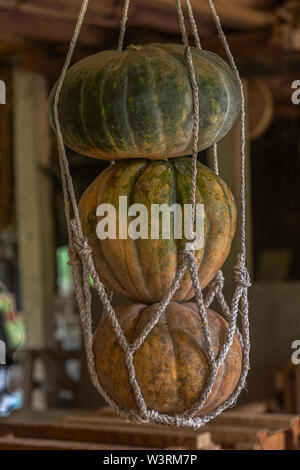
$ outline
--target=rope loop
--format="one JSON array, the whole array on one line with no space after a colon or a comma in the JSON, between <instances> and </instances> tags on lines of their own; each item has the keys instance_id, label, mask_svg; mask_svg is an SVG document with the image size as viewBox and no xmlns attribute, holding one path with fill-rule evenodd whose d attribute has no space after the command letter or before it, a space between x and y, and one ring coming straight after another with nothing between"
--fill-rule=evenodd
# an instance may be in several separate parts
<instances>
[{"instance_id":1,"label":"rope loop","mask_svg":"<svg viewBox=\"0 0 300 470\"><path fill-rule=\"evenodd\" d=\"M208 287L209 287L209 289L215 292L222 291L224 286L225 279L222 271L220 269L217 274L213 280L210 283Z\"/></svg>"}]
</instances>

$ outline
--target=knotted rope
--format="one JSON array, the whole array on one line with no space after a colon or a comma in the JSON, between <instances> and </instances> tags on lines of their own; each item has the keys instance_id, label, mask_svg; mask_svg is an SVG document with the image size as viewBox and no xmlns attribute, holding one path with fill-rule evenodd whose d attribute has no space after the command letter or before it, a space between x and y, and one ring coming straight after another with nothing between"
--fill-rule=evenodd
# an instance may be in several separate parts
<instances>
[{"instance_id":1,"label":"knotted rope","mask_svg":"<svg viewBox=\"0 0 300 470\"><path fill-rule=\"evenodd\" d=\"M207 296L204 300L199 280L197 263L193 249L183 251L181 263L170 288L160 303L156 312L134 343L129 344L120 325L115 311L111 304L111 296L101 284L93 262L91 249L83 234L73 185L59 121L58 103L62 88L88 7L89 0L83 0L67 55L57 87L54 102L54 119L56 131L61 175L70 248L70 258L83 332L88 368L92 383L105 400L127 420L152 421L157 423L189 427L197 429L218 415L227 408L233 405L244 387L249 367L249 333L247 289L250 285L250 279L245 265L246 255L245 230L246 216L245 187L245 105L242 82L240 77L212 0L208 1L220 37L231 65L236 75L240 88L242 100L241 107L241 251L234 269L236 287L230 308L223 295L224 277L220 271L210 284ZM134 354L144 342L167 308L187 269L189 269L195 293L197 305L203 328L207 358L210 368L210 375L199 399L188 411L174 415L162 414L155 410L148 409L137 379L134 364ZM117 404L108 394L100 382L96 370L93 349L93 338L91 312L91 298L89 276L93 279L95 288L103 305L103 317L108 316L124 354L129 376L129 380L135 395L138 411L125 409ZM212 391L218 371L225 360L235 334L239 336L243 349L242 372L238 383L232 395L221 405L211 412L200 418L195 416L201 409ZM191 234L194 225L196 202L197 152L199 120L199 104L198 89L193 62L193 58L185 25L185 21L180 0L175 0L182 38L185 49L185 54L192 90L194 119L192 139L192 157L191 200L192 205ZM211 334L207 318L207 309L216 298L229 325L225 341L217 358L215 358L212 345ZM118 50L122 51L130 1L124 0L118 45ZM188 15L196 45L200 49L201 45L190 1L185 0ZM214 170L218 175L217 144L213 146L214 156ZM237 318L240 310L241 316L241 333L237 328Z\"/></svg>"}]
</instances>

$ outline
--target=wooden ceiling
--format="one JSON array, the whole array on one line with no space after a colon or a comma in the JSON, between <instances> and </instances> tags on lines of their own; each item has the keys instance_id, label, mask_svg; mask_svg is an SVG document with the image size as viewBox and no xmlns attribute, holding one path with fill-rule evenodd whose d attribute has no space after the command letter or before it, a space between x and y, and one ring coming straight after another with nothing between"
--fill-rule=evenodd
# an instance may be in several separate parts
<instances>
[{"instance_id":1,"label":"wooden ceiling","mask_svg":"<svg viewBox=\"0 0 300 470\"><path fill-rule=\"evenodd\" d=\"M0 0L0 34L2 39L16 38L44 41L49 43L69 41L75 22L82 0ZM292 21L280 18L280 12L285 5L298 4L300 0L288 0L284 2L279 0L215 0L215 5L225 28L231 31L248 31L266 28L272 28L282 23ZM178 34L179 30L174 0L131 0L128 24L134 27L145 28L166 33ZM123 0L91 0L81 36L81 43L90 46L99 45L105 30L119 28ZM207 0L191 0L198 27L202 37L215 36L215 29Z\"/></svg>"},{"instance_id":2,"label":"wooden ceiling","mask_svg":"<svg viewBox=\"0 0 300 470\"><path fill-rule=\"evenodd\" d=\"M295 63L300 65L300 0L214 0L216 9L219 14L233 53L240 63L244 59L248 68L278 69L285 63L291 61L293 68ZM38 53L33 54L33 50L45 52L54 59L55 67L61 67L60 61L64 56L73 31L75 22L81 5L81 0L0 0L0 59L6 55L13 58L12 50L28 50L28 57L38 61ZM174 0L131 0L126 41L151 42L180 40L178 21ZM109 48L116 46L123 3L123 0L90 0L89 7L81 33L75 58L85 54L87 49L91 51ZM203 47L222 55L224 51L217 37L216 29L207 0L190 0L193 8ZM53 75L57 76L57 71L53 69ZM186 0L181 0L184 8ZM44 62L40 65L44 68Z\"/></svg>"}]
</instances>

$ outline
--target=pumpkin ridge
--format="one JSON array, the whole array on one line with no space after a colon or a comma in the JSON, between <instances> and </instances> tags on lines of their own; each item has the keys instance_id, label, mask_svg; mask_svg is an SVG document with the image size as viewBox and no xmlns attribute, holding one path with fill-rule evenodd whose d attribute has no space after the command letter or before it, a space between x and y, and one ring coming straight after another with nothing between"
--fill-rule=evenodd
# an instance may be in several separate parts
<instances>
[{"instance_id":1,"label":"pumpkin ridge","mask_svg":"<svg viewBox=\"0 0 300 470\"><path fill-rule=\"evenodd\" d=\"M81 118L82 128L84 133L84 137L85 143L86 141L90 148L92 148L94 144L93 139L93 135L89 135L89 134L84 118L85 113L84 110L84 103L83 99L85 84L90 75L92 74L93 70L92 68L88 69L87 69L84 77L81 83L80 91L79 104L79 111ZM89 129L90 132L93 129Z\"/></svg>"},{"instance_id":2,"label":"pumpkin ridge","mask_svg":"<svg viewBox=\"0 0 300 470\"><path fill-rule=\"evenodd\" d=\"M182 75L186 75L185 76L187 83L190 88L190 93L192 93L192 89L188 71L186 67L185 59L182 61L177 57L171 54L169 50L165 47L161 47L157 44L153 48L158 51L163 53L167 58L170 62L175 63L179 73L181 69L182 65L184 65L183 71ZM186 126L184 127L185 135L189 134L189 140L188 145L182 144L182 146L178 145L176 147L176 151L181 153L185 151L186 147L188 147L190 143L192 136L192 127ZM191 101L190 105L190 109L186 117L186 122L188 122L188 118L193 114L193 107Z\"/></svg>"},{"instance_id":3,"label":"pumpkin ridge","mask_svg":"<svg viewBox=\"0 0 300 470\"><path fill-rule=\"evenodd\" d=\"M100 176L99 174L95 181L89 185L81 199L79 203L79 207L81 223L86 227L85 221L87 221L87 227L90 214L92 213L96 216L96 209L98 205L98 201L99 193L98 196L93 186L96 182L97 188L99 185ZM126 295L126 292L120 284L119 280L115 277L111 269L110 265L105 258L103 252L100 241L97 237L96 232L92 234L96 236L97 244L97 250L100 249L100 255L105 263L105 266L108 272L108 279L112 280L114 290L115 289L115 283L121 291L122 295ZM101 182L103 186L107 186L107 173L112 173L112 167L108 167L102 174L103 175L105 173L106 178ZM95 252L95 248L96 247L92 246L92 252L93 260L97 259ZM95 266L96 270L98 267L98 263L94 261ZM90 206L92 203L93 210L91 210ZM85 230L85 236L89 236L88 235ZM89 200L89 203L85 202ZM105 281L103 278L104 283L105 285ZM93 231L95 228L93 226ZM102 265L102 259L101 262Z\"/></svg>"},{"instance_id":4,"label":"pumpkin ridge","mask_svg":"<svg viewBox=\"0 0 300 470\"><path fill-rule=\"evenodd\" d=\"M118 283L121 287L123 292L127 292L126 286L123 285L122 280L123 280L122 276L116 276L115 272L113 268L114 264L110 263L109 256L109 255L106 250L102 248L102 240L98 239L101 252L105 261L107 266L109 267L109 271L113 273L113 278L117 280ZM113 166L110 166L105 170L107 179L107 185L112 184L113 182L109 180L115 176L113 175L108 175L107 177L107 173L113 173ZM99 199L99 195L98 193L97 204L98 206L100 202ZM135 287L134 283L133 282L131 287ZM102 173L98 176L101 177ZM112 201L109 202L112 203Z\"/></svg>"},{"instance_id":5,"label":"pumpkin ridge","mask_svg":"<svg viewBox=\"0 0 300 470\"><path fill-rule=\"evenodd\" d=\"M224 318L224 317L219 314L214 320L219 326L217 338L218 354L214 354L216 360L217 360L225 343L228 331L228 322ZM214 386L213 394L210 394L205 403L204 406L209 406L212 400L216 399L215 398L221 390L223 385L224 377L226 377L228 370L226 359L220 367L219 367ZM230 355L233 346L235 341L235 337L234 336L231 348L229 349L228 354ZM221 334L223 334L223 338L220 338ZM224 331L224 327L226 328L226 332Z\"/></svg>"},{"instance_id":6,"label":"pumpkin ridge","mask_svg":"<svg viewBox=\"0 0 300 470\"><path fill-rule=\"evenodd\" d=\"M157 100L152 100L155 104L154 109L155 107L155 112L157 121L160 123L160 126L157 126L158 128L163 127L162 111L159 105ZM152 89L152 93L157 99L156 91L155 76L152 68L150 63L148 61L147 63L147 67L150 72L150 74L152 78L151 85ZM162 155L165 152L167 147L164 135L164 129L165 131L164 127L159 133L159 140L163 147L161 151Z\"/></svg>"},{"instance_id":7,"label":"pumpkin ridge","mask_svg":"<svg viewBox=\"0 0 300 470\"><path fill-rule=\"evenodd\" d=\"M99 89L99 102L101 109L102 117L102 121L104 130L104 134L105 136L110 142L112 150L116 149L115 148L114 141L110 132L106 119L106 113L105 111L103 97L104 99L104 91L105 85L109 78L109 73L108 73L114 64L115 63L111 62L106 65L108 68L107 75L102 78L101 83Z\"/></svg>"},{"instance_id":8,"label":"pumpkin ridge","mask_svg":"<svg viewBox=\"0 0 300 470\"><path fill-rule=\"evenodd\" d=\"M126 64L125 81L124 100L124 117L127 124L129 133L131 140L132 145L138 154L139 150L134 137L134 134L131 127L130 119L126 104L127 104L129 98L128 95L128 60Z\"/></svg>"},{"instance_id":9,"label":"pumpkin ridge","mask_svg":"<svg viewBox=\"0 0 300 470\"><path fill-rule=\"evenodd\" d=\"M226 94L228 99L227 103L227 107L226 111L222 124L221 124L219 129L216 134L216 141L218 141L219 137L222 133L224 128L224 126L227 121L227 119L229 115L230 107L230 97L228 88L226 86L226 81L224 76L223 69L221 71L219 70L214 62L211 62L210 64L215 70L223 84L225 85L224 88L226 90Z\"/></svg>"},{"instance_id":10,"label":"pumpkin ridge","mask_svg":"<svg viewBox=\"0 0 300 470\"><path fill-rule=\"evenodd\" d=\"M100 238L99 240L96 233L97 241L98 239L97 249L99 249L106 266L108 273L116 284L118 285L122 295L126 295L126 290L124 286L122 285L121 280L116 277L106 256L105 255L105 251L107 250L102 249L102 244ZM100 180L100 176L105 172L106 179L104 180L106 187L109 183L109 177L111 177L110 173L113 173L113 168L114 167L110 166L103 171L98 177L99 178L96 178ZM99 204L99 195L98 193L96 200L97 198L96 205L96 209ZM92 184L88 187L92 187L93 183L90 183ZM100 187L103 183L101 180L101 182Z\"/></svg>"},{"instance_id":11,"label":"pumpkin ridge","mask_svg":"<svg viewBox=\"0 0 300 470\"><path fill-rule=\"evenodd\" d=\"M146 161L144 167L140 169L136 179L133 184L131 188L131 190L129 194L129 198L130 204L134 203L133 198L136 191L136 187L142 174L146 171L149 166L150 161ZM139 262L139 265L141 273L141 277L143 280L144 288L147 293L149 297L148 301L151 302L151 298L154 294L154 292L150 290L147 284L146 280L145 271L143 264L143 263ZM139 245L135 239L133 242L137 256L138 261L140 258L140 250L141 252Z\"/></svg>"},{"instance_id":12,"label":"pumpkin ridge","mask_svg":"<svg viewBox=\"0 0 300 470\"><path fill-rule=\"evenodd\" d=\"M127 156L127 152L120 149L120 146L118 146L116 140L111 131L111 130L108 125L107 120L107 115L105 111L104 101L103 100L106 95L104 92L107 84L111 79L110 73L107 73L107 76L105 77L104 84L101 90L102 92L101 97L101 101L103 113L102 114L103 118L103 122L105 125L106 132L109 134L109 138L110 138L112 142L113 150L122 153L126 156ZM119 55L119 61L118 58L115 62L111 61L109 72L112 72L114 68L118 66L123 65L128 56L127 51L123 51L126 53L124 55L120 54Z\"/></svg>"},{"instance_id":13,"label":"pumpkin ridge","mask_svg":"<svg viewBox=\"0 0 300 470\"><path fill-rule=\"evenodd\" d=\"M183 403L189 402L188 393L184 386L188 375L178 375L178 371L181 367L177 367L178 362L180 364L181 355L177 347L178 340L176 337L177 334L182 334L189 339L189 345L195 345L195 350L198 350L200 346L198 339L193 336L183 329L182 331L175 325L174 327L170 326L170 320L169 315L165 313L166 317L166 322L168 327L168 331L172 346L174 354L174 359L176 366L176 378L175 383L177 384L176 389L176 398ZM195 313L191 308L187 309L185 305L181 305L184 310L189 310L189 314L190 316L189 320L192 321L194 316L197 320L199 320L198 316ZM202 392L200 392L199 396L195 398L194 402L184 411L188 411L191 406L199 399ZM195 329L197 326L195 323ZM175 311L175 316L177 313Z\"/></svg>"},{"instance_id":14,"label":"pumpkin ridge","mask_svg":"<svg viewBox=\"0 0 300 470\"><path fill-rule=\"evenodd\" d=\"M94 73L94 69L90 66L96 63L99 55L100 54L96 54L85 60L81 61L80 66L80 70L84 77L82 81L81 93L82 97L86 91L85 90L84 85L87 81L87 77L93 77ZM87 127L84 119L81 119L80 125L84 132L84 140L81 135L80 142L79 142L77 137L70 134L71 139L70 146L73 141L74 148L78 150L82 144L82 142L86 143L87 133ZM79 109L81 117L85 116L87 110L83 108L82 100L79 103ZM88 139L90 146L88 153L92 150L95 145L94 137L92 132L91 139ZM111 54L106 54L104 64L109 64L112 59ZM104 145L98 137L97 141L100 145ZM93 126L88 126L89 132L93 130ZM100 91L102 85L103 79L101 81ZM77 65L75 63L71 70ZM107 138L106 140L106 148L107 146ZM110 146L112 149L112 144Z\"/></svg>"},{"instance_id":15,"label":"pumpkin ridge","mask_svg":"<svg viewBox=\"0 0 300 470\"><path fill-rule=\"evenodd\" d=\"M214 344L218 351L217 356L214 352L215 361L219 356L221 351L226 340L228 323L221 314L217 314L212 320L211 313L212 311L208 308L206 308L207 313L208 325L210 331L212 341L213 348L214 350ZM218 393L222 391L223 382L223 378L226 377L228 370L226 359L225 362L219 367L213 387L212 391L207 398L203 405L204 410L211 405L211 403L215 401ZM195 310L187 303L185 301L184 305L192 314L197 315L201 323L201 327L203 328L202 321L198 310L197 303L193 304L195 308ZM205 360L207 361L208 369L208 378L211 372L208 359L205 353ZM233 340L232 346L229 351L229 355L235 341L235 336ZM224 335L223 341L221 341L220 335ZM213 319L214 323L215 324L211 324ZM201 393L196 401L200 398ZM224 330L225 327L226 333Z\"/></svg>"},{"instance_id":16,"label":"pumpkin ridge","mask_svg":"<svg viewBox=\"0 0 300 470\"><path fill-rule=\"evenodd\" d=\"M121 154L122 154L122 158L128 158L128 153L138 152L138 148L134 138L133 133L130 122L129 115L127 107L128 89L128 69L129 55L128 51L122 51L125 53L120 54L120 61L115 64L114 65L113 71L118 73L119 78L119 82L124 81L123 87L123 91L121 93L120 102L123 102L123 106L120 106L120 113L124 120L123 122L119 115L117 121L118 123L122 122L125 126L121 128L125 131L126 126L127 130L126 136L129 136L128 142L126 142L127 138L122 137L122 132L118 126L112 126L116 128L115 137L113 136L111 130L110 132L114 140L115 145L115 149ZM116 100L117 96L114 96L114 100ZM107 96L109 96L109 92L107 92Z\"/></svg>"},{"instance_id":17,"label":"pumpkin ridge","mask_svg":"<svg viewBox=\"0 0 300 470\"><path fill-rule=\"evenodd\" d=\"M137 177L137 178L134 183L129 194L129 201L131 205L133 202L133 195L135 194L135 190L138 183L138 181L142 173L146 170L148 166L148 162L146 162L145 166L142 168ZM141 273L141 277L143 281L143 284L147 293L147 294L150 298L149 299L149 303L151 300L151 296L153 296L153 292L151 292L151 288L149 291L149 286L147 286L147 281L146 283L144 268L143 264L139 261L139 265ZM140 250L139 245L135 239L133 242L137 256L138 261L140 258Z\"/></svg>"},{"instance_id":18,"label":"pumpkin ridge","mask_svg":"<svg viewBox=\"0 0 300 470\"><path fill-rule=\"evenodd\" d=\"M236 205L234 200L232 196L233 195L229 193L227 188L222 178L219 178L221 187L223 191L224 197L224 199L226 203L230 217L231 222L233 222L235 221L237 217L236 210ZM233 207L233 212L232 210Z\"/></svg>"},{"instance_id":19,"label":"pumpkin ridge","mask_svg":"<svg viewBox=\"0 0 300 470\"><path fill-rule=\"evenodd\" d=\"M151 300L151 294L147 285L141 264L139 262L140 274L141 274L140 278L143 282L143 286L139 286L135 281L130 270L132 264L132 260L130 256L128 259L128 240L123 240L125 260L129 277L130 277L131 283L135 290L137 294L137 298L142 301L146 295L149 299L149 303ZM134 176L130 182L130 187L128 190L128 196L127 194L129 205L133 203L132 199L136 185L140 176L147 167L148 162L144 161L145 165L140 167L136 172ZM131 240L132 244L136 253L137 260L139 259L138 254L137 245L135 240ZM125 292L127 290L124 288Z\"/></svg>"},{"instance_id":20,"label":"pumpkin ridge","mask_svg":"<svg viewBox=\"0 0 300 470\"><path fill-rule=\"evenodd\" d=\"M172 170L173 174L173 203L177 203L178 202L177 195L178 191L177 190L177 181L174 167L172 163L173 162L169 162L172 164L170 166ZM176 272L175 276L176 276L179 268L179 262L178 247L175 251L175 260ZM175 245L178 246L178 242L174 237ZM174 232L175 225L173 222L173 230ZM180 200L179 204L181 204L182 205ZM176 295L176 291L175 294L173 295Z\"/></svg>"},{"instance_id":21,"label":"pumpkin ridge","mask_svg":"<svg viewBox=\"0 0 300 470\"><path fill-rule=\"evenodd\" d=\"M171 327L170 326L169 317L167 313L165 311L164 314L166 319L166 323L169 336L171 340L173 355L174 360L175 364L175 370L176 374L175 381L175 385L178 381L178 366L177 368L178 362L178 354L176 351L175 342L173 332ZM176 388L176 401L179 399L177 398L181 399L181 397L177 385Z\"/></svg>"},{"instance_id":22,"label":"pumpkin ridge","mask_svg":"<svg viewBox=\"0 0 300 470\"><path fill-rule=\"evenodd\" d=\"M139 175L139 180L143 176L145 172L149 171L150 166L150 170L160 165L165 166L165 171L168 169L172 169L172 163L168 160L154 161L156 162L148 161L147 164L143 169L143 170ZM164 269L166 269L162 266L161 259L161 255L158 248L152 256L156 255L156 259L152 258L152 264L155 264L158 274L159 272L158 278L162 279ZM150 290L147 291L151 293L151 296L157 298L158 289L156 284L150 284ZM149 274L145 269L144 263L141 261L139 264L141 268L146 285L147 283L147 279L149 278ZM137 248L139 253L143 252L143 248L144 247L140 246L139 240L135 240L135 245ZM132 196L137 193L137 191L132 191ZM135 202L131 198L131 203ZM160 281L160 286L163 281ZM137 185L139 181L137 181L136 184ZM161 295L159 291L159 296ZM148 230L150 229L148 226Z\"/></svg>"}]
</instances>

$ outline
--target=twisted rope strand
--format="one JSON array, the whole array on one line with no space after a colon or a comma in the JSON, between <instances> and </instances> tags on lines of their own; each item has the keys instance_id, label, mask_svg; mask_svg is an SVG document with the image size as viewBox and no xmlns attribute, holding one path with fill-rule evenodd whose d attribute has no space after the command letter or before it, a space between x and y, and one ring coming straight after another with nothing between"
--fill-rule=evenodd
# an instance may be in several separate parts
<instances>
[{"instance_id":1,"label":"twisted rope strand","mask_svg":"<svg viewBox=\"0 0 300 470\"><path fill-rule=\"evenodd\" d=\"M128 16L128 12L130 4L130 0L124 0L122 15L120 26L120 32L119 37L117 50L120 51L123 49L124 39L126 31L127 22Z\"/></svg>"},{"instance_id":2,"label":"twisted rope strand","mask_svg":"<svg viewBox=\"0 0 300 470\"><path fill-rule=\"evenodd\" d=\"M201 50L202 48L199 35L192 8L190 1L191 0L185 0L186 2L187 10L189 19L192 29L194 39L196 47Z\"/></svg>"},{"instance_id":3,"label":"twisted rope strand","mask_svg":"<svg viewBox=\"0 0 300 470\"><path fill-rule=\"evenodd\" d=\"M212 0L208 0L208 3L217 27L218 35L224 48L229 61L238 81L240 90L241 98L240 132L241 144L240 148L241 152L240 166L241 182L240 192L241 210L241 252L243 260L245 263L246 253L246 234L245 230L246 222L246 200L245 196L246 190L246 179L245 175L246 171L245 165L246 159L246 136L245 121L246 117L245 110L245 100L243 84L237 67L226 37L222 27L220 19L216 11Z\"/></svg>"}]
</instances>

